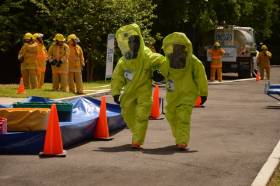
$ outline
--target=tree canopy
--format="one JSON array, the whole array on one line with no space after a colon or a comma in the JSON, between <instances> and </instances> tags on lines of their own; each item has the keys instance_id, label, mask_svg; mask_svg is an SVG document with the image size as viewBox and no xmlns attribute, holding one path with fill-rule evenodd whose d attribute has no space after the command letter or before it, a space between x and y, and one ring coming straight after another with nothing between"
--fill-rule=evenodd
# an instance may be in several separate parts
<instances>
[{"instance_id":1,"label":"tree canopy","mask_svg":"<svg viewBox=\"0 0 280 186\"><path fill-rule=\"evenodd\" d=\"M187 33L191 32L195 39L194 44L199 40L198 33L204 33L214 29L218 25L224 22L231 24L242 26L250 26L255 28L257 40L262 41L271 38L280 39L280 35L278 31L280 27L279 13L280 9L280 0L174 0L80 0L2 0L0 3L0 57L8 53L16 56L21 44L22 36L27 32L35 33L37 32L45 34L44 40L48 46L56 33L61 33L66 36L74 32L80 39L84 50L87 63L86 68L87 80L102 79L105 63L107 34L114 33L122 25L132 22L138 23L141 28L144 37L146 41L154 41L153 37L158 38L175 31L179 31ZM17 66L16 58L7 59Z\"/></svg>"}]
</instances>

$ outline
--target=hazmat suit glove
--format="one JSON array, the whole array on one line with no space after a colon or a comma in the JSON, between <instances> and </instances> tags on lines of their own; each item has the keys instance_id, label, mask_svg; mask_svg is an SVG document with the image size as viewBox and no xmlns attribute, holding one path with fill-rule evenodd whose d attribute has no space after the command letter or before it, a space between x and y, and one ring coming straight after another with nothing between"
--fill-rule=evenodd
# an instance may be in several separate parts
<instances>
[{"instance_id":1,"label":"hazmat suit glove","mask_svg":"<svg viewBox=\"0 0 280 186\"><path fill-rule=\"evenodd\" d=\"M206 102L207 98L207 96L201 96L201 105L202 105Z\"/></svg>"},{"instance_id":2,"label":"hazmat suit glove","mask_svg":"<svg viewBox=\"0 0 280 186\"><path fill-rule=\"evenodd\" d=\"M152 79L157 82L163 81L164 80L164 76L161 74L159 70L155 70L154 72L153 70L153 74Z\"/></svg>"},{"instance_id":3,"label":"hazmat suit glove","mask_svg":"<svg viewBox=\"0 0 280 186\"><path fill-rule=\"evenodd\" d=\"M120 95L114 95L113 98L115 103L120 104L120 103L119 99Z\"/></svg>"}]
</instances>

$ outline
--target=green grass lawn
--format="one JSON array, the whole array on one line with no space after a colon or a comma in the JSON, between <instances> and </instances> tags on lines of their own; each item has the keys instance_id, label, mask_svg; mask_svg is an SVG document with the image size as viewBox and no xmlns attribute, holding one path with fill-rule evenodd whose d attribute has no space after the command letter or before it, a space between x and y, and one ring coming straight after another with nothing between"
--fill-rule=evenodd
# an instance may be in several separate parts
<instances>
[{"instance_id":1,"label":"green grass lawn","mask_svg":"<svg viewBox=\"0 0 280 186\"><path fill-rule=\"evenodd\" d=\"M268 186L280 186L280 166L279 164L277 168L276 168L274 173L270 181L267 185Z\"/></svg>"},{"instance_id":2,"label":"green grass lawn","mask_svg":"<svg viewBox=\"0 0 280 186\"><path fill-rule=\"evenodd\" d=\"M23 98L31 96L37 96L49 98L61 98L66 97L75 96L75 94L69 92L55 91L52 90L52 84L50 83L45 83L42 89L25 89L25 94L17 94L18 84L0 84L0 97L8 97L19 98ZM84 87L85 93L89 93L93 92L97 90L105 89L109 89L110 87L110 81L106 81L106 83L103 81L97 81L95 82L87 82L83 83Z\"/></svg>"}]
</instances>

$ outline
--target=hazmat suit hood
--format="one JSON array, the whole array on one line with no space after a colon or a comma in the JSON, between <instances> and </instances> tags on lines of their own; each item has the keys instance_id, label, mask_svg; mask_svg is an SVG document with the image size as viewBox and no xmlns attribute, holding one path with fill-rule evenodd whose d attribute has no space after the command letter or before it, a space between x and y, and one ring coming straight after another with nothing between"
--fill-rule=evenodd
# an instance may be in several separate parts
<instances>
[{"instance_id":1,"label":"hazmat suit hood","mask_svg":"<svg viewBox=\"0 0 280 186\"><path fill-rule=\"evenodd\" d=\"M208 96L208 87L207 76L206 78L204 67L200 60L193 54L192 45L191 41L187 37L184 33L179 32L175 32L170 34L164 38L162 47L164 51L166 57L167 67L161 68L161 71L167 80L167 101L175 105L186 104L193 105L198 95L199 96ZM185 46L186 55L185 62L185 66L177 68L178 66L173 67L171 61L172 59L167 55L173 51L172 46L177 45Z\"/></svg>"},{"instance_id":2,"label":"hazmat suit hood","mask_svg":"<svg viewBox=\"0 0 280 186\"><path fill-rule=\"evenodd\" d=\"M134 23L134 24L127 25L122 27L117 30L116 35L116 39L119 47L123 56L126 60L132 60L137 61L143 53L144 49L144 42L140 29L138 25Z\"/></svg>"},{"instance_id":3,"label":"hazmat suit hood","mask_svg":"<svg viewBox=\"0 0 280 186\"><path fill-rule=\"evenodd\" d=\"M116 39L121 50L128 50L129 49L125 46L124 45L123 49L121 45L126 43L123 43L124 37L128 37L132 35L136 35L139 36L139 48L137 52L137 57L133 59L128 59L124 56L120 57L119 63L123 63L126 78L130 80L130 82L134 82L133 83L129 83L125 86L126 92L130 93L136 90L137 88L138 87L143 85L143 82L145 82L147 78L145 74L145 68L146 70L148 64L146 60L145 52L145 50L148 55L147 47L145 47L143 38L139 27L137 24L133 23L133 24L126 25L119 28L116 33ZM131 69L135 69L132 74ZM123 51L121 52L124 53Z\"/></svg>"},{"instance_id":4,"label":"hazmat suit hood","mask_svg":"<svg viewBox=\"0 0 280 186\"><path fill-rule=\"evenodd\" d=\"M173 50L175 50L176 45L186 46L185 47L186 56L185 59L185 63L183 67L184 69L188 68L188 67L191 62L192 54L193 56L192 44L191 42L184 33L175 32L171 34L170 34L164 38L162 48L167 57L167 61L169 61L169 64L172 69L172 65L170 57L168 57L168 54L173 52Z\"/></svg>"}]
</instances>

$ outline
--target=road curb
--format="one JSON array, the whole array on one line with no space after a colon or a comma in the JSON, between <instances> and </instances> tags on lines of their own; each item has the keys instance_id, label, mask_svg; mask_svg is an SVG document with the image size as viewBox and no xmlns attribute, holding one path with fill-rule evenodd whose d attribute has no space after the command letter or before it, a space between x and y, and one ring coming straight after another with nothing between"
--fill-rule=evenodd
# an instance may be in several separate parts
<instances>
[{"instance_id":1,"label":"road curb","mask_svg":"<svg viewBox=\"0 0 280 186\"><path fill-rule=\"evenodd\" d=\"M208 81L208 85L215 85L229 83L238 82L255 80L255 78L246 78L248 79L243 79L229 80L224 80L220 82L218 81L213 81L215 82Z\"/></svg>"},{"instance_id":2,"label":"road curb","mask_svg":"<svg viewBox=\"0 0 280 186\"><path fill-rule=\"evenodd\" d=\"M83 97L87 96L96 97L100 96L107 95L111 94L111 89L102 89L104 90L95 91L97 92L81 95L80 95L69 97L62 98L56 99L54 99L60 101L67 100L71 100L79 97Z\"/></svg>"},{"instance_id":3,"label":"road curb","mask_svg":"<svg viewBox=\"0 0 280 186\"><path fill-rule=\"evenodd\" d=\"M260 171L257 175L252 184L250 185L253 186L266 186L269 182L273 174L279 163L280 159L280 140L279 140L273 151L270 155L266 162L264 164Z\"/></svg>"}]
</instances>

